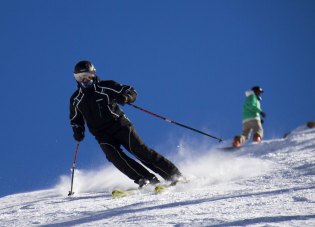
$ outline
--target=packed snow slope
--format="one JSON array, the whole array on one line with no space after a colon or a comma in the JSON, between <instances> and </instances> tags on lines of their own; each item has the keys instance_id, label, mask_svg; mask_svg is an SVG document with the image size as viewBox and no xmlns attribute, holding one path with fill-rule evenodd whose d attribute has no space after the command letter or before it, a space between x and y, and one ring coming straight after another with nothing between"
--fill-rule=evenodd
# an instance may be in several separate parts
<instances>
[{"instance_id":1,"label":"packed snow slope","mask_svg":"<svg viewBox=\"0 0 315 227\"><path fill-rule=\"evenodd\" d=\"M178 185L158 195L152 194L152 188L146 188L142 192L119 199L112 199L110 193L112 189L117 188L125 189L135 187L132 182L114 169L110 168L91 171L76 170L74 189L75 193L71 198L67 196L70 186L70 176L61 176L59 184L52 189L12 195L0 198L0 220L1 226L128 226L315 226L315 129L300 127L291 133L285 138L269 140L259 144L250 144L236 151L223 151L216 147L208 148L204 146L181 142L176 156L171 157L189 179L190 183Z\"/></svg>"}]
</instances>

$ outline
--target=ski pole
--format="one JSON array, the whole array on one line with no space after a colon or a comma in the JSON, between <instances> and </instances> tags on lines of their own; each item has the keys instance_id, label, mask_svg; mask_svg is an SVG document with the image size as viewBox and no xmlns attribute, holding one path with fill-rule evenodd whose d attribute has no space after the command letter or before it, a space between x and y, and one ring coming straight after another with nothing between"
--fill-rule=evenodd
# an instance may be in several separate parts
<instances>
[{"instance_id":1,"label":"ski pole","mask_svg":"<svg viewBox=\"0 0 315 227\"><path fill-rule=\"evenodd\" d=\"M74 173L75 168L76 164L76 160L78 152L79 145L79 141L76 146L76 149L74 159L72 166L72 171L71 184L71 188L68 194L68 196L70 196L74 194L73 189Z\"/></svg>"},{"instance_id":2,"label":"ski pole","mask_svg":"<svg viewBox=\"0 0 315 227\"><path fill-rule=\"evenodd\" d=\"M170 123L172 123L185 128L196 132L212 138L218 140L220 142L224 141L223 140L222 138L219 138L212 135L206 133L199 130L183 124L176 122L165 117L159 115L147 110L133 104L129 103L127 103L131 106L137 109L147 113L161 119L166 121Z\"/></svg>"}]
</instances>

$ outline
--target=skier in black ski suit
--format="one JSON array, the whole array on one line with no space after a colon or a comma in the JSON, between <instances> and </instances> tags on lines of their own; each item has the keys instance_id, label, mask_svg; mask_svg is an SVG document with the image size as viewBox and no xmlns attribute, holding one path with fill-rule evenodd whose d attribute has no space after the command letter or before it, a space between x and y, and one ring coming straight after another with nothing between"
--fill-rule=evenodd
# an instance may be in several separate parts
<instances>
[{"instance_id":1,"label":"skier in black ski suit","mask_svg":"<svg viewBox=\"0 0 315 227\"><path fill-rule=\"evenodd\" d=\"M103 81L98 78L96 71L92 63L88 61L81 61L76 64L74 71L74 76L78 84L78 88L71 97L70 102L70 120L73 131L75 140L79 142L84 139L85 127L85 122L92 135L94 135L99 144L109 161L113 163L115 167L130 178L141 187L148 184L156 184L160 182L157 177L132 158L128 157L121 149L121 145L138 159L144 165L168 181L175 182L181 177L181 173L175 165L160 154L146 146L136 132L134 127L121 109L118 104L122 105L136 101L137 93L131 86L123 85L111 80Z\"/></svg>"}]
</instances>

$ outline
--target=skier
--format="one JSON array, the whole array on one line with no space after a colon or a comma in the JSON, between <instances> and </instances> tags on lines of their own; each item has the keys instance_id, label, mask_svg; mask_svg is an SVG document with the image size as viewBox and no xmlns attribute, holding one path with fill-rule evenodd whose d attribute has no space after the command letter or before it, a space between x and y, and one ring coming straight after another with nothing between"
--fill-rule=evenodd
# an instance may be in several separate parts
<instances>
[{"instance_id":1,"label":"skier","mask_svg":"<svg viewBox=\"0 0 315 227\"><path fill-rule=\"evenodd\" d=\"M96 70L90 61L80 61L75 65L74 72L74 76L77 83L77 89L71 97L70 102L70 121L73 132L74 139L79 142L84 139L85 131L85 122L91 134L95 137L108 160L118 169L141 187L150 184L156 184L160 182L158 178L139 163L125 154L120 146L122 146L127 150L144 165L171 183L176 183L181 176L181 173L175 165L160 154L146 146L137 133L133 125L121 109L118 104L122 105L134 102L137 96L135 89L131 86L123 85L111 80L100 80L96 74Z\"/></svg>"},{"instance_id":2,"label":"skier","mask_svg":"<svg viewBox=\"0 0 315 227\"><path fill-rule=\"evenodd\" d=\"M315 126L315 121L310 121L308 122L307 123L307 127L310 128L314 128Z\"/></svg>"},{"instance_id":3,"label":"skier","mask_svg":"<svg viewBox=\"0 0 315 227\"><path fill-rule=\"evenodd\" d=\"M263 120L261 119L261 115L264 119L266 116L265 112L262 111L260 101L262 100L261 95L264 92L262 88L258 86L255 86L245 93L246 97L246 98L245 102L243 106L242 119L242 134L239 136L235 136L234 139L233 143L233 147L238 147L242 146L245 142L245 141L249 139L252 132L254 133L253 140L253 141L258 142L262 141L263 134L263 130L262 126Z\"/></svg>"}]
</instances>

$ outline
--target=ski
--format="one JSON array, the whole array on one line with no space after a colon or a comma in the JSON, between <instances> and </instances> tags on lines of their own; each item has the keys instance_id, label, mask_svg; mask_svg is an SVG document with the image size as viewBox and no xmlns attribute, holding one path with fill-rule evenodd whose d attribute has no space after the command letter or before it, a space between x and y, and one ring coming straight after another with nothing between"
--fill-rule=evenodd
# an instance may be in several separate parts
<instances>
[{"instance_id":1,"label":"ski","mask_svg":"<svg viewBox=\"0 0 315 227\"><path fill-rule=\"evenodd\" d=\"M119 189L114 189L111 194L113 199L123 198L124 197L133 195L142 194L143 192L147 192L155 194L159 194L165 191L170 187L175 185L173 185L159 184L154 187L153 190L147 190L149 188L146 188L146 190L141 189L129 189L125 190Z\"/></svg>"},{"instance_id":2,"label":"ski","mask_svg":"<svg viewBox=\"0 0 315 227\"><path fill-rule=\"evenodd\" d=\"M182 178L169 184L159 184L154 188L154 192L155 194L159 194L165 192L167 190L180 184L185 184L189 183L189 180L185 178Z\"/></svg>"},{"instance_id":3,"label":"ski","mask_svg":"<svg viewBox=\"0 0 315 227\"><path fill-rule=\"evenodd\" d=\"M140 190L138 189L130 189L124 190L118 189L114 189L111 194L113 199L119 198L126 197L126 196L138 194Z\"/></svg>"},{"instance_id":4,"label":"ski","mask_svg":"<svg viewBox=\"0 0 315 227\"><path fill-rule=\"evenodd\" d=\"M264 143L264 141L259 141L261 142L252 142L239 146L240 147L235 147L231 145L231 146L224 147L220 147L218 148L219 150L228 151L235 151L240 149L244 147L249 147L256 146L262 143Z\"/></svg>"},{"instance_id":5,"label":"ski","mask_svg":"<svg viewBox=\"0 0 315 227\"><path fill-rule=\"evenodd\" d=\"M168 184L158 184L153 188L153 192L152 190L152 186L151 188L149 184L148 186L142 188L132 189L128 189L124 190L120 189L114 189L111 194L114 199L126 197L127 196L140 194L149 192L150 193L156 194L160 194L168 190L169 188L174 187L179 184L186 183L190 182L186 179L181 179L183 180L172 182L174 183Z\"/></svg>"},{"instance_id":6,"label":"ski","mask_svg":"<svg viewBox=\"0 0 315 227\"><path fill-rule=\"evenodd\" d=\"M159 194L165 192L168 188L172 186L173 185L157 185L154 189L154 194Z\"/></svg>"},{"instance_id":7,"label":"ski","mask_svg":"<svg viewBox=\"0 0 315 227\"><path fill-rule=\"evenodd\" d=\"M113 199L115 199L122 198L127 196L136 195L142 193L140 190L142 189L129 189L125 190L119 189L114 189L111 194ZM171 187L168 185L156 185L152 192L151 190L150 192L155 194L159 194L163 192L168 188Z\"/></svg>"},{"instance_id":8,"label":"ski","mask_svg":"<svg viewBox=\"0 0 315 227\"><path fill-rule=\"evenodd\" d=\"M239 149L243 147L239 147L229 146L227 147L223 147L219 148L220 150L227 151L234 151Z\"/></svg>"}]
</instances>

